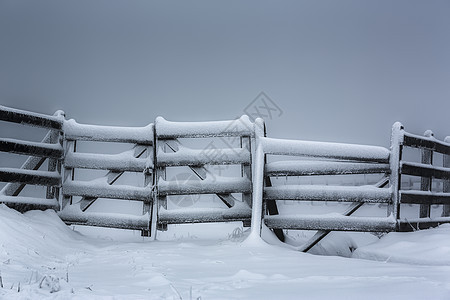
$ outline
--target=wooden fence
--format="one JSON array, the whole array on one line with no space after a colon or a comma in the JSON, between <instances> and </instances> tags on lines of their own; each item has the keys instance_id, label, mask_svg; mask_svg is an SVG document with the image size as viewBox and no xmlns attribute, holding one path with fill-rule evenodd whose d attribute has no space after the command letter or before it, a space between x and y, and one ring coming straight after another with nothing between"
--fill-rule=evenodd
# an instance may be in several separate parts
<instances>
[{"instance_id":1,"label":"wooden fence","mask_svg":"<svg viewBox=\"0 0 450 300\"><path fill-rule=\"evenodd\" d=\"M116 127L79 124L73 120L65 120L64 113L58 111L53 117L0 106L0 120L47 128L49 132L40 143L0 137L0 151L30 156L20 168L0 168L0 181L8 182L0 192L0 201L22 211L37 208L53 208L67 224L76 224L140 230L144 236L155 236L157 230L166 230L168 224L242 221L247 226L251 224L253 233L260 234L263 225L273 230L280 240L284 240L284 230L319 230L300 250L307 251L332 230L347 231L406 231L426 228L450 221L450 138L439 142L429 131L422 137L405 132L400 122L393 125L390 150L382 147L266 138L264 120L250 121L247 115L235 120L212 122L171 122L159 117L153 123L143 127ZM273 184L274 177L333 176L346 174L379 174L381 180L374 186L342 186L301 184L279 185ZM346 212L317 215L280 213L277 204L279 200L288 201L351 202ZM221 201L223 207L169 207L168 198L183 195L212 195ZM92 210L99 199L137 201L142 208L139 214L113 213ZM357 217L352 215L366 203L384 204L387 211L385 216ZM116 154L109 154L99 151L83 150L79 145L93 145L88 149L96 149L95 143L125 145L126 151ZM48 188L43 198L19 196L25 185L42 185ZM401 185L401 175L421 177L420 190L406 190ZM408 162L402 158L405 147L419 148L422 152L421 162ZM212 172L210 166L225 165L239 168L239 174L225 176ZM420 204L420 211L417 218L408 219L401 214L402 205ZM193 175L187 179L169 178L167 174L177 168L184 168ZM88 180L82 175L83 170L103 170L100 176ZM129 174L139 174L139 182L121 182ZM442 205L442 215L433 216L430 208L434 205ZM442 180L442 190L432 190L432 180ZM442 164L435 165L435 152L442 156ZM38 170L47 159L47 170Z\"/></svg>"}]
</instances>

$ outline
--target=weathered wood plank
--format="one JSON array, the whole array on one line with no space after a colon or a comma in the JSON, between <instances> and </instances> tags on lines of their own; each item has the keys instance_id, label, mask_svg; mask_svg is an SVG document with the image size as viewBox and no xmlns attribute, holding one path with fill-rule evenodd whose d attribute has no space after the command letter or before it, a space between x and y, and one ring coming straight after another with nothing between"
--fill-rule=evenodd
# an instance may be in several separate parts
<instances>
[{"instance_id":1,"label":"weathered wood plank","mask_svg":"<svg viewBox=\"0 0 450 300\"><path fill-rule=\"evenodd\" d=\"M266 164L265 171L266 176L285 176L283 175L293 176L328 175L366 174L386 173L389 172L389 164L363 163L347 162L317 161L279 161Z\"/></svg>"},{"instance_id":2,"label":"weathered wood plank","mask_svg":"<svg viewBox=\"0 0 450 300\"><path fill-rule=\"evenodd\" d=\"M60 159L63 155L63 150L60 144L48 144L37 142L32 142L13 139L5 138L0 138L0 151L5 152L28 155Z\"/></svg>"},{"instance_id":3,"label":"weathered wood plank","mask_svg":"<svg viewBox=\"0 0 450 300\"><path fill-rule=\"evenodd\" d=\"M213 165L218 164L250 164L250 153L247 149L237 148L211 149L188 149L184 148L172 153L165 153L161 151L157 152L158 160L158 167L165 166L197 166L209 164Z\"/></svg>"},{"instance_id":4,"label":"weathered wood plank","mask_svg":"<svg viewBox=\"0 0 450 300\"><path fill-rule=\"evenodd\" d=\"M2 195L0 193L0 203L4 203L8 205L9 206L15 207L17 205L24 205L31 206L35 209L37 208L41 208L41 207L46 209L50 208L57 209L59 205L58 201L55 199L38 198L34 197L11 196Z\"/></svg>"},{"instance_id":5,"label":"weathered wood plank","mask_svg":"<svg viewBox=\"0 0 450 300\"><path fill-rule=\"evenodd\" d=\"M399 220L398 227L398 231L403 232L409 232L419 230L427 229L431 228L436 227L442 224L450 223L450 217L442 217L438 218L434 218L430 219L430 218L409 219L405 219Z\"/></svg>"},{"instance_id":6,"label":"weathered wood plank","mask_svg":"<svg viewBox=\"0 0 450 300\"><path fill-rule=\"evenodd\" d=\"M158 195L177 195L200 194L214 194L237 193L245 193L251 191L251 182L245 178L228 178L224 179L216 178L215 179L197 180L187 180L183 182L159 180L158 191Z\"/></svg>"},{"instance_id":7,"label":"weathered wood plank","mask_svg":"<svg viewBox=\"0 0 450 300\"><path fill-rule=\"evenodd\" d=\"M409 162L401 162L401 174L416 176L426 177L446 180L450 179L450 168L438 167L425 164Z\"/></svg>"},{"instance_id":8,"label":"weathered wood plank","mask_svg":"<svg viewBox=\"0 0 450 300\"><path fill-rule=\"evenodd\" d=\"M396 228L396 224L395 219L387 217L388 218L362 217L350 217L337 214L333 215L300 215L266 216L264 220L266 225L270 228L279 228L297 230L322 230L345 231L353 231L368 232L366 231L385 232L394 231Z\"/></svg>"},{"instance_id":9,"label":"weathered wood plank","mask_svg":"<svg viewBox=\"0 0 450 300\"><path fill-rule=\"evenodd\" d=\"M138 172L142 172L147 166L147 160L144 158L136 158L132 156L128 157L121 154L115 155L102 154L69 152L66 156L64 162L65 167L70 168L100 169L107 170L123 171Z\"/></svg>"},{"instance_id":10,"label":"weathered wood plank","mask_svg":"<svg viewBox=\"0 0 450 300\"><path fill-rule=\"evenodd\" d=\"M149 215L145 214L141 216L130 215L110 213L94 213L88 212L82 213L79 211L75 212L73 207L69 209L65 209L59 212L58 211L58 215L66 224L71 225L97 226L102 227L116 228L120 229L143 230L149 230Z\"/></svg>"},{"instance_id":11,"label":"weathered wood plank","mask_svg":"<svg viewBox=\"0 0 450 300\"><path fill-rule=\"evenodd\" d=\"M438 205L443 204L450 205L450 193L446 192L447 193L434 193L430 191L400 191L400 202L404 204L417 204Z\"/></svg>"},{"instance_id":12,"label":"weathered wood plank","mask_svg":"<svg viewBox=\"0 0 450 300\"><path fill-rule=\"evenodd\" d=\"M72 120L64 122L64 128L65 138L68 140L91 141L110 142L132 143L134 144L149 145L153 145L153 123L143 127L128 127L106 126L80 124Z\"/></svg>"},{"instance_id":13,"label":"weathered wood plank","mask_svg":"<svg viewBox=\"0 0 450 300\"><path fill-rule=\"evenodd\" d=\"M176 122L168 121L161 117L157 117L155 121L155 125L158 138L162 139L185 138L210 137L239 136L252 136L254 133L253 124L247 116L243 116L238 119L226 121L198 122Z\"/></svg>"},{"instance_id":14,"label":"weathered wood plank","mask_svg":"<svg viewBox=\"0 0 450 300\"><path fill-rule=\"evenodd\" d=\"M19 169L9 168L0 168L0 182L15 182L23 184L39 185L46 186L61 186L61 178L60 174L56 172L40 171Z\"/></svg>"},{"instance_id":15,"label":"weathered wood plank","mask_svg":"<svg viewBox=\"0 0 450 300\"><path fill-rule=\"evenodd\" d=\"M251 209L249 208L244 209L226 208L221 209L219 208L200 208L196 209L180 209L168 210L164 209L160 210L158 220L163 223L170 224L195 223L214 222L248 221L251 219Z\"/></svg>"},{"instance_id":16,"label":"weathered wood plank","mask_svg":"<svg viewBox=\"0 0 450 300\"><path fill-rule=\"evenodd\" d=\"M121 199L126 200L145 201L149 201L151 198L151 187L139 187L124 185L109 185L105 182L104 184L93 182L71 181L63 184L63 194L67 196L80 196L85 197L104 198Z\"/></svg>"},{"instance_id":17,"label":"weathered wood plank","mask_svg":"<svg viewBox=\"0 0 450 300\"><path fill-rule=\"evenodd\" d=\"M388 149L382 147L374 146L350 144L334 143L309 141L293 140L266 138L261 138L261 143L266 154L299 156L324 158L344 160L365 162L388 163L390 153Z\"/></svg>"},{"instance_id":18,"label":"weathered wood plank","mask_svg":"<svg viewBox=\"0 0 450 300\"><path fill-rule=\"evenodd\" d=\"M450 155L450 143L446 142L442 142L431 137L424 137L416 135L415 135L405 132L404 135L403 145L406 146L418 148L423 148L434 151L439 153L444 154Z\"/></svg>"},{"instance_id":19,"label":"weathered wood plank","mask_svg":"<svg viewBox=\"0 0 450 300\"><path fill-rule=\"evenodd\" d=\"M286 200L327 201L350 202L386 203L391 202L391 191L388 189L381 189L370 186L357 187L353 186L318 186L289 185L285 186L268 187L264 188L264 200Z\"/></svg>"},{"instance_id":20,"label":"weathered wood plank","mask_svg":"<svg viewBox=\"0 0 450 300\"><path fill-rule=\"evenodd\" d=\"M0 105L0 120L3 121L17 123L22 124L26 124L41 127L52 129L61 130L63 125L63 119L53 116L46 115L17 109L7 107Z\"/></svg>"},{"instance_id":21,"label":"weathered wood plank","mask_svg":"<svg viewBox=\"0 0 450 300\"><path fill-rule=\"evenodd\" d=\"M433 151L428 149L422 149L421 152L421 162L422 164L426 164L432 166L433 160L432 161L433 155ZM430 217L431 207L430 203L423 203L420 205L419 216L421 218L425 218ZM421 191L431 191L432 183L432 178L430 177L421 177ZM428 138L432 138L433 137L433 133L429 130L427 130L424 135L424 136Z\"/></svg>"}]
</instances>

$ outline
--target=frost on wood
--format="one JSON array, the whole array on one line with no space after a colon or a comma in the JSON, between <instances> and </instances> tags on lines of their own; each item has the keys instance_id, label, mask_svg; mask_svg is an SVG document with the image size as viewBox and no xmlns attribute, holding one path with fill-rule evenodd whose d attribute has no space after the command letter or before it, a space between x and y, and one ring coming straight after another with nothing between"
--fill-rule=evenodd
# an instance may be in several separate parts
<instances>
[{"instance_id":1,"label":"frost on wood","mask_svg":"<svg viewBox=\"0 0 450 300\"><path fill-rule=\"evenodd\" d=\"M166 153L158 149L157 159L158 166L180 166L193 165L218 164L233 164L250 163L250 153L247 149L239 148L207 149L191 149L183 147L180 147L180 149L173 153Z\"/></svg>"},{"instance_id":2,"label":"frost on wood","mask_svg":"<svg viewBox=\"0 0 450 300\"><path fill-rule=\"evenodd\" d=\"M371 163L343 162L322 161L278 161L265 164L265 171L267 176L278 175L290 175L294 176L305 175L330 175L353 174L383 173L389 171L389 164Z\"/></svg>"},{"instance_id":3,"label":"frost on wood","mask_svg":"<svg viewBox=\"0 0 450 300\"><path fill-rule=\"evenodd\" d=\"M80 168L97 169L112 170L129 171L142 172L147 168L151 169L154 165L148 163L148 159L144 158L135 158L133 155L135 150L131 150L118 154L106 154L84 153L70 152L66 154L64 166L68 168Z\"/></svg>"},{"instance_id":4,"label":"frost on wood","mask_svg":"<svg viewBox=\"0 0 450 300\"><path fill-rule=\"evenodd\" d=\"M326 201L364 202L382 203L381 202L387 203L390 202L391 196L391 189L382 189L371 186L320 186L286 185L288 186L264 187L264 198L274 200L303 200Z\"/></svg>"},{"instance_id":5,"label":"frost on wood","mask_svg":"<svg viewBox=\"0 0 450 300\"><path fill-rule=\"evenodd\" d=\"M85 212L81 212L78 205L67 205L62 211L58 212L58 215L64 222L72 224L77 224L90 226L111 227L117 228L134 229L145 229L149 227L149 223L150 217L148 213L140 216L134 215L114 213L103 213Z\"/></svg>"},{"instance_id":6,"label":"frost on wood","mask_svg":"<svg viewBox=\"0 0 450 300\"><path fill-rule=\"evenodd\" d=\"M63 184L63 192L65 195L89 197L104 198L145 201L151 199L151 193L152 191L151 186L143 187L138 187L126 185L110 185L106 182L92 181L85 182L81 181L69 181Z\"/></svg>"},{"instance_id":7,"label":"frost on wood","mask_svg":"<svg viewBox=\"0 0 450 300\"><path fill-rule=\"evenodd\" d=\"M136 143L150 145L153 143L153 124L150 124L144 127L126 127L106 126L92 125L80 124L72 119L64 122L63 127L66 139L71 140L103 141L131 143Z\"/></svg>"},{"instance_id":8,"label":"frost on wood","mask_svg":"<svg viewBox=\"0 0 450 300\"><path fill-rule=\"evenodd\" d=\"M186 180L181 182L175 181L167 181L160 178L158 182L158 193L162 195L198 194L210 194L233 193L240 193L249 192L251 189L251 182L249 179L242 177L237 178L217 176L213 178L209 177L203 180Z\"/></svg>"},{"instance_id":9,"label":"frost on wood","mask_svg":"<svg viewBox=\"0 0 450 300\"><path fill-rule=\"evenodd\" d=\"M248 206L244 205L238 205L237 201L235 206L231 208L188 208L168 210L164 209L160 209L158 220L163 223L171 224L207 222L240 221L245 220L249 220L251 217L251 210Z\"/></svg>"},{"instance_id":10,"label":"frost on wood","mask_svg":"<svg viewBox=\"0 0 450 300\"><path fill-rule=\"evenodd\" d=\"M313 157L332 158L339 159L386 163L388 162L390 153L388 149L382 147L351 144L330 143L322 142L291 140L268 138L261 138L261 143L265 154L286 155Z\"/></svg>"},{"instance_id":11,"label":"frost on wood","mask_svg":"<svg viewBox=\"0 0 450 300\"><path fill-rule=\"evenodd\" d=\"M396 220L392 217L378 218L380 217L353 217L343 216L337 213L331 213L333 214L315 215L287 215L265 216L265 223L268 227L273 228L295 229L306 230L328 230L351 231L393 231L396 227Z\"/></svg>"},{"instance_id":12,"label":"frost on wood","mask_svg":"<svg viewBox=\"0 0 450 300\"><path fill-rule=\"evenodd\" d=\"M232 136L249 136L253 135L253 124L248 117L245 115L238 119L229 121L192 122L173 122L165 120L163 117L157 117L155 121L155 125L158 136L162 138L170 138L177 137L175 138L196 137L209 137Z\"/></svg>"}]
</instances>

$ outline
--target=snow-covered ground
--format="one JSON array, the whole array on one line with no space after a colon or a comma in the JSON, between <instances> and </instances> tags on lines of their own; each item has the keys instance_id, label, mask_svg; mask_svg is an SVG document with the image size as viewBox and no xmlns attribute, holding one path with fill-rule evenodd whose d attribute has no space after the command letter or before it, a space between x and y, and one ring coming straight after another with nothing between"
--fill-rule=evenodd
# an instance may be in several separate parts
<instances>
[{"instance_id":1,"label":"snow-covered ground","mask_svg":"<svg viewBox=\"0 0 450 300\"><path fill-rule=\"evenodd\" d=\"M157 241L144 240L136 234L116 232L108 237L99 231L76 228L90 234L82 234L63 224L53 211L31 211L23 215L1 204L0 209L0 262L1 280L0 297L4 299L259 299L450 299L450 225L444 225L438 228L410 233L390 233L379 240L372 236L365 245L354 251L351 258L339 256L323 256L301 253L280 245L270 245L258 240L246 239L247 232L241 230L238 223L224 224L174 226L160 235ZM351 234L337 233L324 240L322 247L337 250L353 245Z\"/></svg>"}]
</instances>

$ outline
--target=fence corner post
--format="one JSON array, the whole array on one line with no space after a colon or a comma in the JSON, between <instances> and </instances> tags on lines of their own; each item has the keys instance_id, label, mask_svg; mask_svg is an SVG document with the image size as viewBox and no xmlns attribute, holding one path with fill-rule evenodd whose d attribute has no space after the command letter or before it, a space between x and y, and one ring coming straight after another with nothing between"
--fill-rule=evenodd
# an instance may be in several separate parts
<instances>
[{"instance_id":1,"label":"fence corner post","mask_svg":"<svg viewBox=\"0 0 450 300\"><path fill-rule=\"evenodd\" d=\"M390 154L389 160L390 170L390 175L389 179L390 183L390 187L392 195L391 199L391 203L388 208L388 216L391 215L395 218L396 222L398 223L400 216L400 198L399 192L401 185L401 175L400 164L402 156L402 152L404 135L404 126L399 122L395 122L392 128Z\"/></svg>"}]
</instances>

